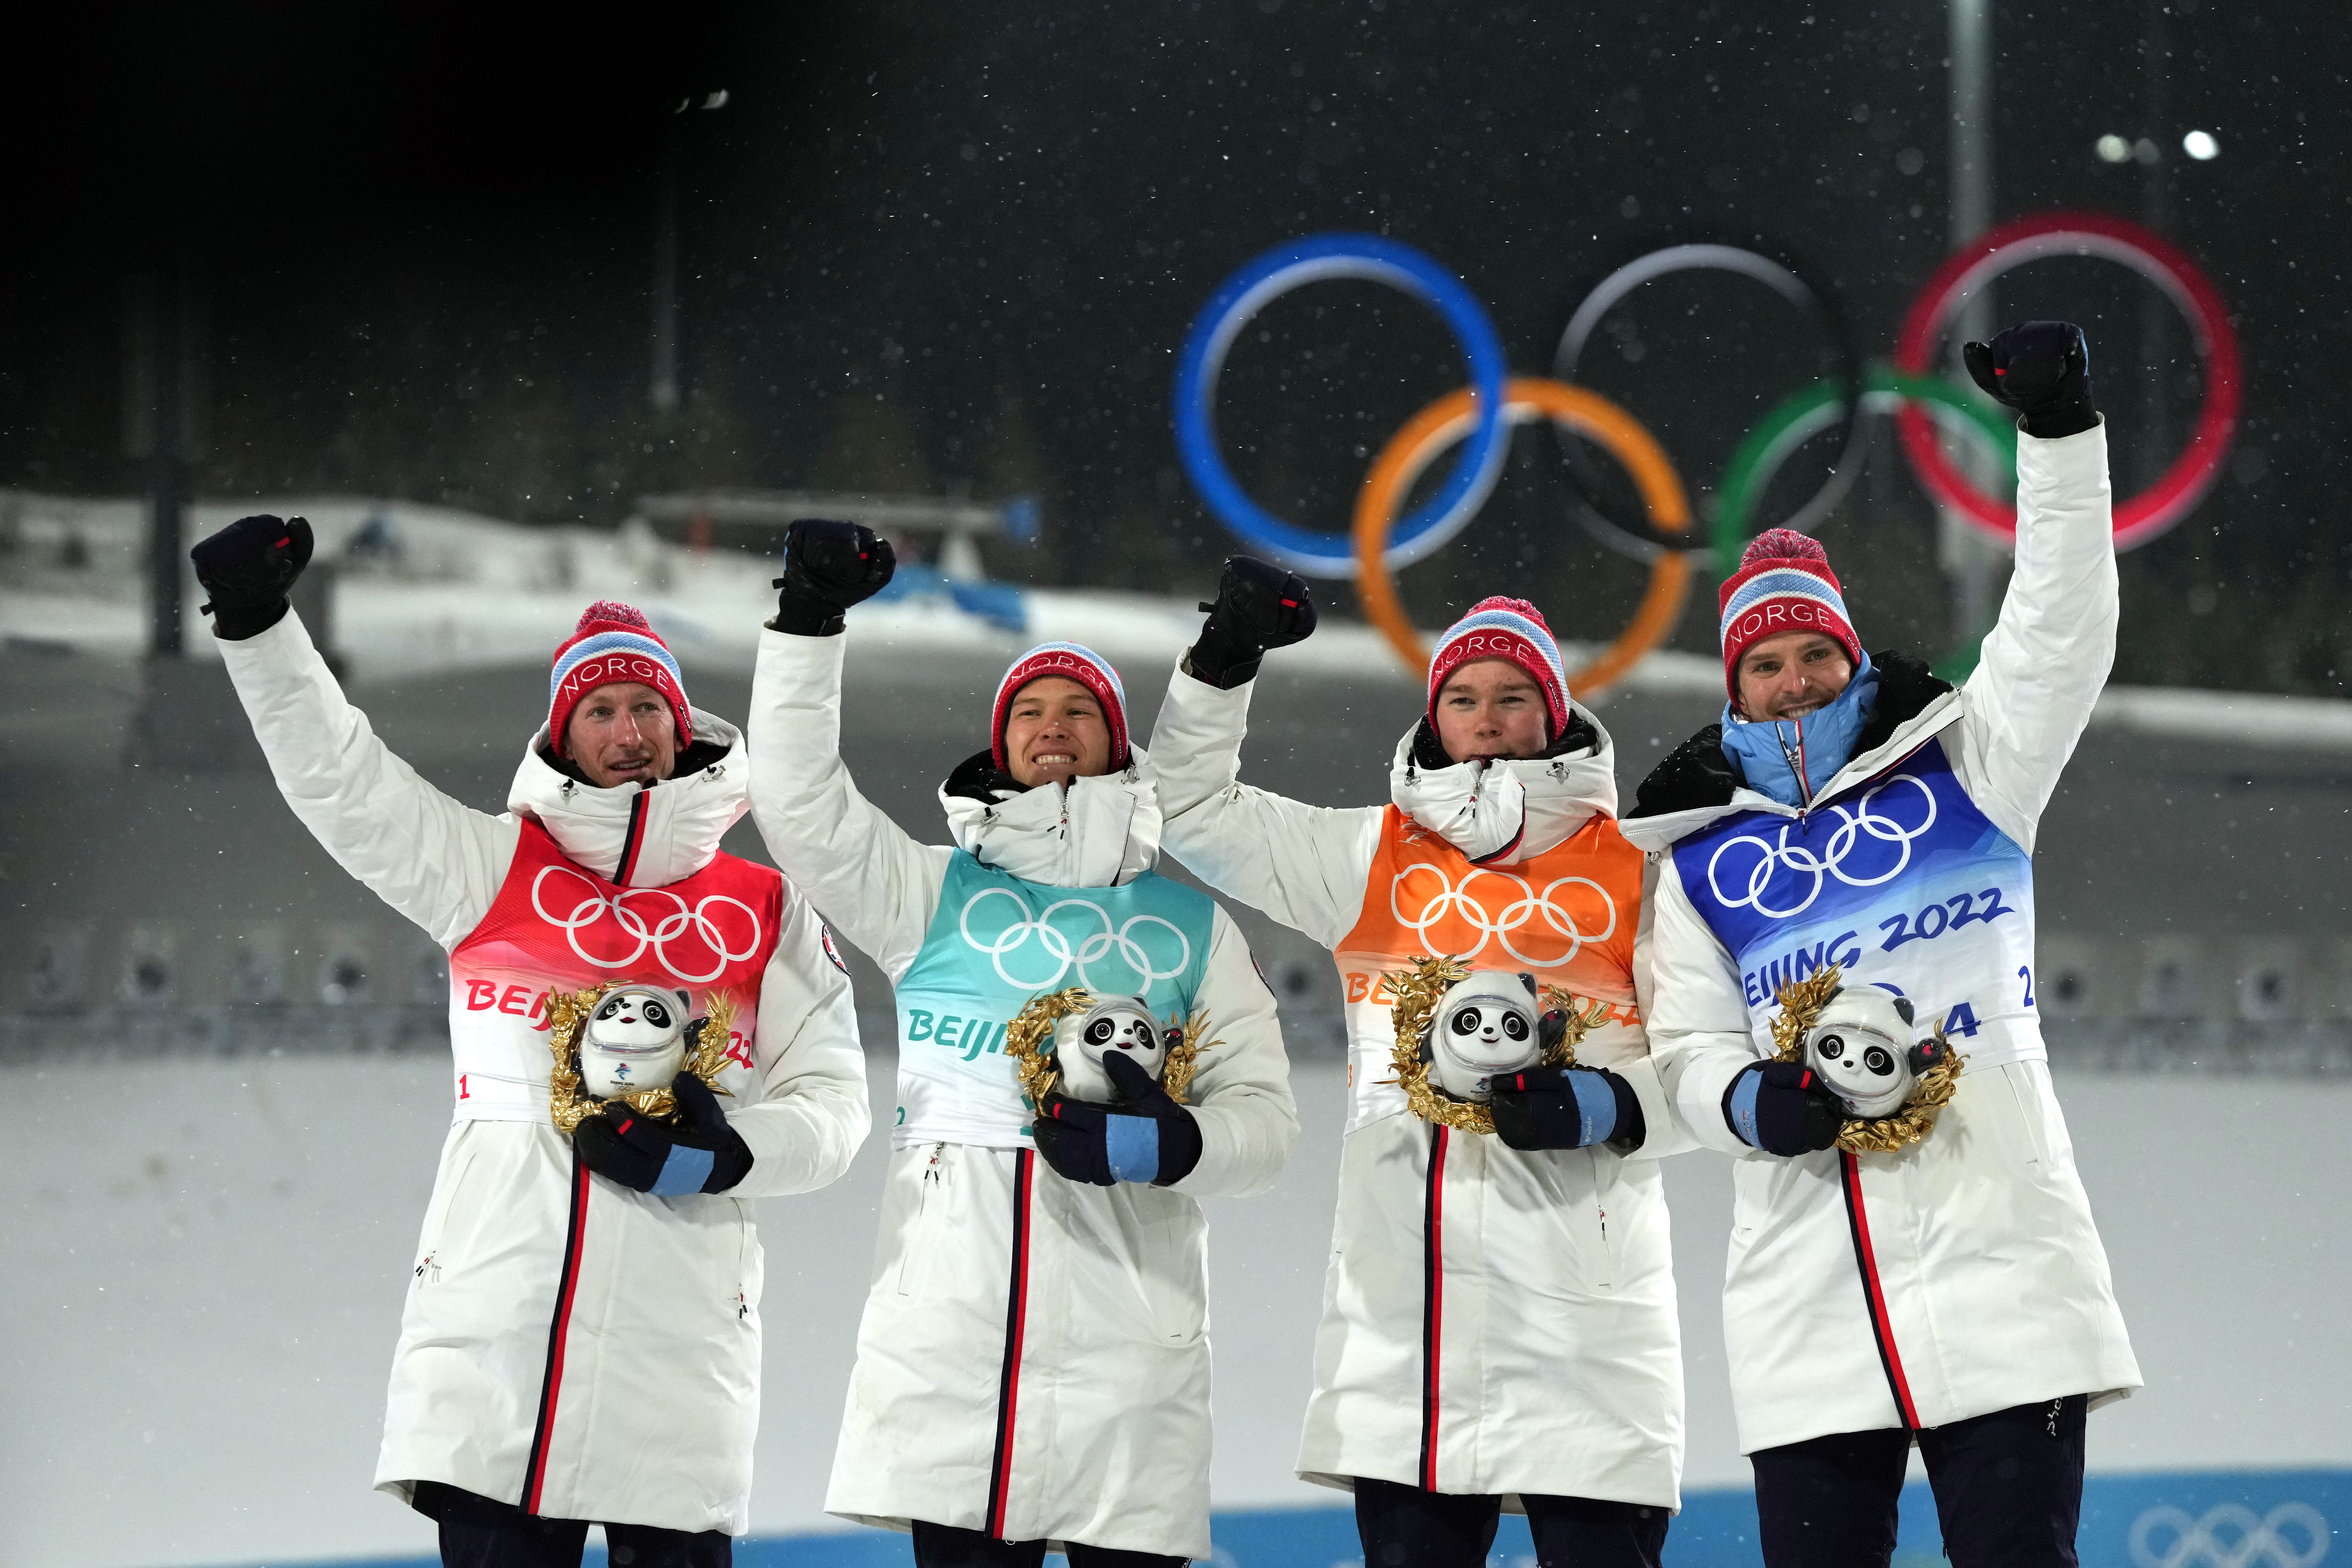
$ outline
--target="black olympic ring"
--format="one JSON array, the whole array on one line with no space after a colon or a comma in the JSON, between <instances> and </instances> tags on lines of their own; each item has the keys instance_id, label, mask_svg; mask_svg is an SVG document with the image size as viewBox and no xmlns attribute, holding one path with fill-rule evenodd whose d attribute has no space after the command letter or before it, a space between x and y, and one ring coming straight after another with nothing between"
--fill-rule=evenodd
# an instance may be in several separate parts
<instances>
[{"instance_id":1,"label":"black olympic ring","mask_svg":"<svg viewBox=\"0 0 2352 1568\"><path fill-rule=\"evenodd\" d=\"M1606 313L1642 284L1680 270L1726 270L1764 284L1786 301L1811 312L1831 339L1843 387L1840 453L1820 489L1780 525L1811 534L1843 500L1858 478L1866 454L1867 425L1857 414L1864 368L1851 329L1832 293L1786 261L1745 247L1723 244L1683 243L1652 249L1615 268L1591 289L1572 312L1555 355L1553 378L1572 384L1584 347ZM1707 547L1696 531L1669 537L1643 520L1613 517L1600 500L1597 474L1580 439L1566 427L1556 426L1580 524L1601 544L1648 564L1668 551L1700 551Z\"/></svg>"}]
</instances>

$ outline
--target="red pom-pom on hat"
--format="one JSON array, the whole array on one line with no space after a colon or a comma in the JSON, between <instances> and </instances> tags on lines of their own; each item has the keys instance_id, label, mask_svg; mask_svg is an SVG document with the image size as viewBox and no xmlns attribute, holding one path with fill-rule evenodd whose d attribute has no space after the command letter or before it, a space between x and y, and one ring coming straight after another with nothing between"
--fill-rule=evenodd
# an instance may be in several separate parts
<instances>
[{"instance_id":1,"label":"red pom-pom on hat","mask_svg":"<svg viewBox=\"0 0 2352 1568\"><path fill-rule=\"evenodd\" d=\"M599 600L583 611L575 626L575 637L589 631L593 626L601 625L630 628L651 634L653 629L646 616L634 606L622 602Z\"/></svg>"},{"instance_id":2,"label":"red pom-pom on hat","mask_svg":"<svg viewBox=\"0 0 2352 1568\"><path fill-rule=\"evenodd\" d=\"M1817 540L1791 529L1773 528L1758 536L1748 544L1740 563L1743 570L1765 560L1808 561L1828 565L1827 551Z\"/></svg>"}]
</instances>

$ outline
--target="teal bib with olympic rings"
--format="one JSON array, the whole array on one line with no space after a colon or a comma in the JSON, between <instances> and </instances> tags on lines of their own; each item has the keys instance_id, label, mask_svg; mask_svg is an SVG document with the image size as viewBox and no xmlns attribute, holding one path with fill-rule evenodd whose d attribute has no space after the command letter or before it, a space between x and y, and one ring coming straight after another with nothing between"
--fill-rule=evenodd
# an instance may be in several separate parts
<instances>
[{"instance_id":1,"label":"teal bib with olympic rings","mask_svg":"<svg viewBox=\"0 0 2352 1568\"><path fill-rule=\"evenodd\" d=\"M957 851L943 878L939 905L916 959L898 983L898 1098L893 1146L943 1142L1002 1148L1027 1146L1034 1110L1021 1091L1014 1065L1003 1053L1007 1024L1036 994L1076 985L1101 995L1140 995L1161 1020L1190 1016L1204 971L1216 906L1205 895L1149 871L1121 887L1056 888L1023 880Z\"/></svg>"}]
</instances>

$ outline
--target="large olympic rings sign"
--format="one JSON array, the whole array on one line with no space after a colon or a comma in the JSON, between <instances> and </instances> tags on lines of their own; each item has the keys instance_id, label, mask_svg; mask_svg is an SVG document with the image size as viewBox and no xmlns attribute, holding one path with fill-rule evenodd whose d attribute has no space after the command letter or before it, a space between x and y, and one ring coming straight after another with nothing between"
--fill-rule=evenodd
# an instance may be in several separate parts
<instances>
[{"instance_id":1,"label":"large olympic rings sign","mask_svg":"<svg viewBox=\"0 0 2352 1568\"><path fill-rule=\"evenodd\" d=\"M1463 351L1479 413L1469 444L1432 500L1404 521L1395 545L1397 565L1422 559L1457 534L1490 494L1507 452L1507 432L1501 415L1507 360L1500 340L1484 310L1459 279L1426 255L1408 246L1374 235L1333 234L1292 242L1261 254L1227 279L1200 313L1179 357L1174 398L1176 439L1180 458L1205 501L1229 530L1296 572L1334 577L1348 575L1354 564L1345 538L1307 531L1278 520L1249 497L1232 475L1216 446L1214 396L1224 360L1236 336L1274 299L1310 282L1346 279L1386 282L1436 308Z\"/></svg>"},{"instance_id":2,"label":"large olympic rings sign","mask_svg":"<svg viewBox=\"0 0 2352 1568\"><path fill-rule=\"evenodd\" d=\"M1039 992L1056 988L1074 969L1080 984L1099 994L1139 994L1154 982L1180 977L1191 963L1189 941L1179 927L1161 917L1138 913L1114 928L1110 915L1099 905L1082 899L1060 899L1033 916L1026 902L1008 888L987 888L968 899L959 916L959 931L970 950L988 955L1000 980L1019 990ZM998 910L992 900L1002 899L1012 906Z\"/></svg>"},{"instance_id":3,"label":"large olympic rings sign","mask_svg":"<svg viewBox=\"0 0 2352 1568\"><path fill-rule=\"evenodd\" d=\"M582 874L562 866L543 867L531 884L532 910L550 925L563 931L575 955L601 970L629 969L649 950L670 976L688 984L706 984L719 977L730 964L756 955L762 937L758 915L746 903L723 894L709 894L689 908L683 896L666 889L625 889L607 897ZM635 944L618 958L601 957L582 946L581 932L598 931L608 915L620 941ZM580 883L585 890L563 914L551 910L541 898L550 878L561 876ZM739 951L730 941L728 908L739 912L749 932ZM699 944L700 958L693 952L688 942ZM673 956L673 944L688 950ZM708 971L698 965L707 958Z\"/></svg>"},{"instance_id":4,"label":"large olympic rings sign","mask_svg":"<svg viewBox=\"0 0 2352 1568\"><path fill-rule=\"evenodd\" d=\"M1475 414L1468 389L1460 389L1429 405L1404 425L1376 458L1355 509L1353 534L1360 597L1367 615L1411 668L1426 670L1429 653L1397 595L1386 544L1398 505L1426 465L1469 428ZM1665 534L1687 531L1691 518L1685 494L1670 461L1650 433L1620 407L1596 394L1553 380L1515 377L1506 384L1505 421L1513 426L1540 417L1595 439L1633 474L1653 526ZM1630 623L1599 656L1569 676L1570 689L1588 695L1615 681L1680 620L1688 590L1691 566L1685 552L1660 551L1651 559L1649 585Z\"/></svg>"},{"instance_id":5,"label":"large olympic rings sign","mask_svg":"<svg viewBox=\"0 0 2352 1568\"><path fill-rule=\"evenodd\" d=\"M1853 806L1830 805L1839 823L1820 848L1788 842L1796 823L1781 827L1773 839L1744 834L1723 840L1709 858L1706 874L1711 893L1726 908L1750 908L1768 920L1785 920L1806 911L1818 898L1829 878L1856 888L1878 886L1893 879L1908 866L1912 844L1932 828L1937 817L1937 798L1923 780L1900 773L1864 795ZM1915 825L1874 809L1877 801L1898 784L1911 784L1925 805L1924 815ZM1851 872L1846 868L1858 852L1869 865ZM1728 869L1735 890L1727 890L1723 878ZM1801 898L1796 896L1805 879L1811 879Z\"/></svg>"},{"instance_id":6,"label":"large olympic rings sign","mask_svg":"<svg viewBox=\"0 0 2352 1568\"><path fill-rule=\"evenodd\" d=\"M2148 489L2115 504L2114 527L2117 548L2127 549L2158 536L2187 515L2217 479L2234 429L2241 396L2241 363L2236 336L2219 290L2184 252L2144 226L2101 215L2064 213L2020 219L1997 227L1944 263L1913 303L1898 337L1894 361L1897 371L1925 375L1943 330L1968 299L2015 267L2055 256L2093 256L2124 264L2163 292L2186 317L2204 367L2205 401L2186 447ZM1997 536L2013 538L2016 523L2014 506L1975 489L1944 455L1926 417L1915 408L1898 415L1898 430L1905 451L1922 483L1937 501Z\"/></svg>"},{"instance_id":7,"label":"large olympic rings sign","mask_svg":"<svg viewBox=\"0 0 2352 1568\"><path fill-rule=\"evenodd\" d=\"M2104 216L2069 213L2025 217L1998 227L1943 263L1908 310L1890 369L1858 370L1841 318L1826 296L1781 262L1733 246L1667 246L1612 271L1571 314L1553 381L1506 380L1503 351L1488 317L1457 278L1423 253L1381 236L1332 234L1299 240L1260 255L1226 280L1198 316L1177 363L1174 407L1178 456L1208 509L1242 542L1308 575L1356 576L1369 612L1409 666L1425 670L1426 655L1397 601L1390 573L1425 557L1459 532L1493 490L1514 423L1547 416L1562 433L1595 439L1632 472L1648 513L1649 537L1584 508L1604 541L1652 563L1652 582L1633 619L1601 658L1570 680L1588 692L1619 677L1673 627L1687 587L1686 568L1662 564L1706 542L1690 538L1680 483L1658 442L1628 412L1566 382L1600 320L1632 289L1670 272L1714 268L1752 278L1828 323L1843 373L1778 405L1738 447L1719 488L1715 543L1723 561L1736 561L1775 471L1803 441L1832 424L1847 426L1838 458L1825 482L1787 521L1810 529L1832 509L1859 471L1861 413L1895 410L1903 451L1933 500L1991 534L2014 537L2014 506L1975 487L1943 451L1929 414L2013 462L2016 432L2005 411L1929 372L1942 334L1965 301L2011 268L2053 256L2093 256L2123 263L2160 289L2184 312L2204 364L2206 399L2188 445L2150 489L2116 505L2115 533L2119 550L2147 542L2185 517L2216 480L2234 429L2242 388L2238 344L2220 292L2183 252L2142 226ZM1213 413L1217 384L1227 353L1245 325L1277 297L1307 283L1339 277L1390 282L1434 306L1457 339L1470 371L1470 385L1424 408L1385 446L1369 472L1348 540L1276 519L1241 489L1217 449ZM1406 490L1436 453L1457 441L1465 447L1428 503L1397 521Z\"/></svg>"},{"instance_id":8,"label":"large olympic rings sign","mask_svg":"<svg viewBox=\"0 0 2352 1568\"><path fill-rule=\"evenodd\" d=\"M1465 961L1482 952L1490 940L1517 962L1540 968L1557 967L1572 960L1585 946L1604 942L1615 932L1619 916L1614 901L1598 881L1579 875L1554 879L1538 892L1519 875L1483 868L1471 869L1457 888L1437 866L1423 863L1407 866L1393 878L1391 892L1391 914L1401 927L1418 935L1425 952ZM1575 913L1554 898L1564 889L1581 887L1597 904L1604 918L1598 931L1583 931ZM1475 889L1482 878L1501 884L1499 907L1483 900ZM1476 935L1469 947L1433 939L1433 931L1444 937ZM1522 952L1520 942L1544 951ZM1416 903L1415 913L1407 913L1408 903Z\"/></svg>"}]
</instances>

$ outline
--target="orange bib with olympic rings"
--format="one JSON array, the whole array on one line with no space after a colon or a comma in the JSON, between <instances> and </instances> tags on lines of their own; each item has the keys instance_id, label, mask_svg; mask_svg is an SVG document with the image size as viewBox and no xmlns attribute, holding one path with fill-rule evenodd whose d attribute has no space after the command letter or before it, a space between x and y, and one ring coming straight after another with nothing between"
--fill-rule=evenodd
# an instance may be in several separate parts
<instances>
[{"instance_id":1,"label":"orange bib with olympic rings","mask_svg":"<svg viewBox=\"0 0 2352 1568\"><path fill-rule=\"evenodd\" d=\"M1640 1024L1632 969L1643 878L1643 854L1623 838L1613 817L1598 815L1560 845L1510 867L1475 866L1454 845L1389 805L1357 922L1333 951L1343 990L1350 1058L1350 1130L1407 1107L1394 1082L1392 1000L1382 976L1424 955L1449 954L1472 969L1532 973L1540 985L1560 985L1590 1003L1609 1005L1609 1024Z\"/></svg>"}]
</instances>

